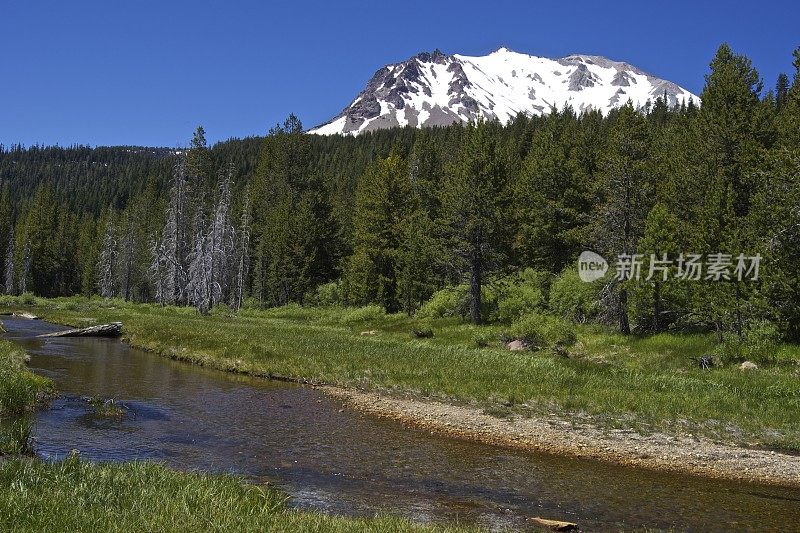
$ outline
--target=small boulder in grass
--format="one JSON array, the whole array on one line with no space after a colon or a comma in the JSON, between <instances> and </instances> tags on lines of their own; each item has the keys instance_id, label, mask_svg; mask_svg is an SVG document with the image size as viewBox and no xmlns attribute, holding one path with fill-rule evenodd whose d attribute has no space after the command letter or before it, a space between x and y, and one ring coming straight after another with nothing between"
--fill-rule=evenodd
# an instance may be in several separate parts
<instances>
[{"instance_id":1,"label":"small boulder in grass","mask_svg":"<svg viewBox=\"0 0 800 533\"><path fill-rule=\"evenodd\" d=\"M758 366L754 363L750 361L745 361L743 362L742 362L739 368L743 371L754 371L758 370Z\"/></svg>"},{"instance_id":2,"label":"small boulder in grass","mask_svg":"<svg viewBox=\"0 0 800 533\"><path fill-rule=\"evenodd\" d=\"M512 351L524 351L529 349L529 345L523 340L516 339L511 341L506 344L507 348Z\"/></svg>"}]
</instances>

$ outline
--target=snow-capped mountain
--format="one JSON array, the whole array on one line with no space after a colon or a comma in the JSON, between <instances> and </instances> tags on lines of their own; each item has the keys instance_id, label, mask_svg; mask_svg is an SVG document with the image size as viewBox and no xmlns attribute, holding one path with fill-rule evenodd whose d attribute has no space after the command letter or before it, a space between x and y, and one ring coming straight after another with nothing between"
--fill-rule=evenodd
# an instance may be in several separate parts
<instances>
[{"instance_id":1,"label":"snow-capped mountain","mask_svg":"<svg viewBox=\"0 0 800 533\"><path fill-rule=\"evenodd\" d=\"M446 55L439 51L421 53L403 62L388 65L377 71L354 101L330 121L309 131L318 134L353 134L396 126L425 126L442 125L481 118L508 121L519 113L541 114L569 103L577 112L594 109L606 112L631 100L637 108L666 94L670 107L692 98L698 104L699 98L674 83L652 76L627 63L610 60L601 56L575 55L554 59L532 56L502 48L486 56Z\"/></svg>"}]
</instances>

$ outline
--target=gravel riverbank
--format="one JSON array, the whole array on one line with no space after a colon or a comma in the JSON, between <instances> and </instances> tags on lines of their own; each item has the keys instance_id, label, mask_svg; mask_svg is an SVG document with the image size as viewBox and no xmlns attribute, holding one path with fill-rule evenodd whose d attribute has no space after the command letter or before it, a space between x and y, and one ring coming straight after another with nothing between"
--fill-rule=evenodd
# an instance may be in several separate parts
<instances>
[{"instance_id":1,"label":"gravel riverbank","mask_svg":"<svg viewBox=\"0 0 800 533\"><path fill-rule=\"evenodd\" d=\"M718 478L800 487L800 456L765 450L744 448L697 437L679 437L656 433L643 435L631 430L615 429L602 429L558 418L538 417L525 418L517 416L499 418L484 413L476 408L410 398L392 397L384 394L332 387L321 387L329 394L341 400L348 406L361 411L448 436L521 449L602 460L618 464Z\"/></svg>"}]
</instances>

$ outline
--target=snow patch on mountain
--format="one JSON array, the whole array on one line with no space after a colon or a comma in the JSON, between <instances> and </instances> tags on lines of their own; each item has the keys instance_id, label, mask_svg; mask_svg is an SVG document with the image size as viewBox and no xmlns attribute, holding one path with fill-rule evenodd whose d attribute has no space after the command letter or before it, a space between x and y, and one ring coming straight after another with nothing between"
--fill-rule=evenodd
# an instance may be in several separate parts
<instances>
[{"instance_id":1,"label":"snow patch on mountain","mask_svg":"<svg viewBox=\"0 0 800 533\"><path fill-rule=\"evenodd\" d=\"M330 121L309 131L318 134L356 134L383 128L409 125L415 127L442 125L479 119L496 119L505 123L520 113L538 115L569 105L578 112L596 109L605 113L630 101L639 109L659 97L665 98L670 107L692 100L699 104L697 96L669 81L657 78L629 64L593 55L572 55L556 59L528 55L501 48L485 56L446 55L439 51L421 53L403 62L385 66L377 71L354 101Z\"/></svg>"}]
</instances>

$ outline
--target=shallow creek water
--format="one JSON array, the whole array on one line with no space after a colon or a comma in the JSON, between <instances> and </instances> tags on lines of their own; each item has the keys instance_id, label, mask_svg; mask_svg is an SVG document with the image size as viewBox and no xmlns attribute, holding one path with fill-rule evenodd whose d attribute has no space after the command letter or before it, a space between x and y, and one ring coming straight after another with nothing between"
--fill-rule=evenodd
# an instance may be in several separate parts
<instances>
[{"instance_id":1,"label":"shallow creek water","mask_svg":"<svg viewBox=\"0 0 800 533\"><path fill-rule=\"evenodd\" d=\"M529 529L529 517L539 516L576 522L586 531L626 530L639 528L714 531L748 530L800 531L800 490L727 482L620 467L594 461L523 452L440 437L354 412L313 388L234 375L172 361L110 339L35 338L40 334L64 329L41 321L5 317L6 336L22 345L31 355L31 369L54 380L61 397L34 416L34 450L42 459L60 459L76 448L84 459L96 461L156 460L177 469L235 473L253 482L268 482L288 493L290 506L346 515L396 514L424 523L456 521L496 529ZM115 398L124 409L124 417L99 417L86 397Z\"/></svg>"}]
</instances>

